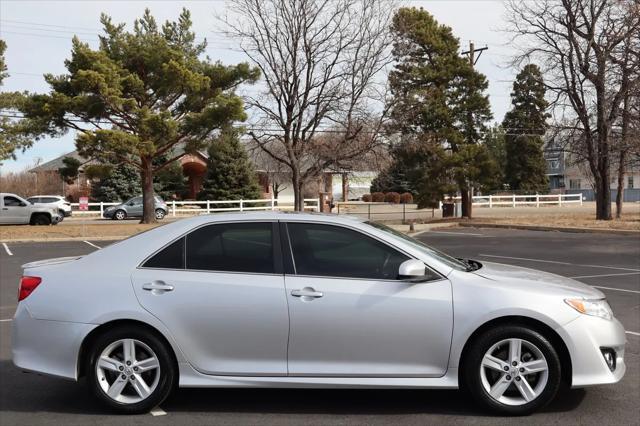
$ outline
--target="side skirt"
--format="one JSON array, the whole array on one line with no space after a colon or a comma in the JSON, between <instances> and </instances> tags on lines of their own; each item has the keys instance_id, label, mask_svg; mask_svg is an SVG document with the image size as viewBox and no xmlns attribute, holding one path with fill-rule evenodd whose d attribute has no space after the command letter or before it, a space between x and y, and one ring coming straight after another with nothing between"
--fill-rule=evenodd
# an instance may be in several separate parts
<instances>
[{"instance_id":1,"label":"side skirt","mask_svg":"<svg viewBox=\"0 0 640 426\"><path fill-rule=\"evenodd\" d=\"M458 389L458 369L450 368L444 376L436 378L403 378L381 377L374 378L360 377L355 378L341 377L299 377L295 376L281 377L216 376L203 374L195 370L187 363L179 363L180 374L179 387L184 388L213 388L217 387L224 388L238 387L251 388L376 388L384 389L405 388Z\"/></svg>"}]
</instances>

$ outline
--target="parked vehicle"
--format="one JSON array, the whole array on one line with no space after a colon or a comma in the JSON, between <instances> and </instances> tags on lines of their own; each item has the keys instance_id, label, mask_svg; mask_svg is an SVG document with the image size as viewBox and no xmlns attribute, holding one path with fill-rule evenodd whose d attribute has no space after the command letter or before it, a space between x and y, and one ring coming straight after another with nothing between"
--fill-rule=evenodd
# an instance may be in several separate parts
<instances>
[{"instance_id":1,"label":"parked vehicle","mask_svg":"<svg viewBox=\"0 0 640 426\"><path fill-rule=\"evenodd\" d=\"M34 205L16 194L6 193L0 193L0 224L9 224L54 225L60 222L62 218L57 209L47 206Z\"/></svg>"},{"instance_id":2,"label":"parked vehicle","mask_svg":"<svg viewBox=\"0 0 640 426\"><path fill-rule=\"evenodd\" d=\"M107 207L103 213L103 217L115 220L123 220L129 217L142 217L143 213L143 196L136 196L119 205ZM156 219L160 220L164 218L168 212L168 208L166 204L159 196L155 195L154 197L155 205L155 215Z\"/></svg>"},{"instance_id":3,"label":"parked vehicle","mask_svg":"<svg viewBox=\"0 0 640 426\"><path fill-rule=\"evenodd\" d=\"M72 208L70 203L63 196L51 195L38 195L27 198L27 201L35 205L41 206L45 206L50 207L57 210L62 217L68 217L72 215Z\"/></svg>"},{"instance_id":4,"label":"parked vehicle","mask_svg":"<svg viewBox=\"0 0 640 426\"><path fill-rule=\"evenodd\" d=\"M83 376L97 398L113 409L125 413L143 413L161 403L174 387L436 388L466 387L486 408L511 415L529 414L553 400L562 382L573 387L617 383L625 374L625 333L600 291L569 278L513 266L456 259L382 225L342 216L270 212L264 213L205 215L173 222L83 256L35 262L24 265L12 335L13 361L19 368L76 380Z\"/></svg>"}]
</instances>

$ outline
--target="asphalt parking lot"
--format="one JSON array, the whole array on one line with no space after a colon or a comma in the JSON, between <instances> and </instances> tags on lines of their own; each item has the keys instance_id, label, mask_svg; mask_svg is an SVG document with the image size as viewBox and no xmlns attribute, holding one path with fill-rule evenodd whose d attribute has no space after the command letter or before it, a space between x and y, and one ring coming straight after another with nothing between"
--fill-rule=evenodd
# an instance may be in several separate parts
<instances>
[{"instance_id":1,"label":"asphalt parking lot","mask_svg":"<svg viewBox=\"0 0 640 426\"><path fill-rule=\"evenodd\" d=\"M10 339L11 317L15 309L17 284L23 263L46 258L86 254L106 245L108 241L83 241L44 243L11 243L0 246L0 425L71 424L121 425L125 424L158 425L243 424L474 424L501 425L525 421L529 424L596 425L640 424L640 283L640 241L633 236L463 228L432 231L418 235L420 239L452 255L528 267L572 277L601 289L607 296L616 316L627 330L626 375L618 385L563 391L549 407L525 420L490 416L478 410L467 395L458 391L406 390L260 390L181 389L162 405L161 409L150 414L132 417L112 415L96 403L81 384L20 372L11 364Z\"/></svg>"}]
</instances>

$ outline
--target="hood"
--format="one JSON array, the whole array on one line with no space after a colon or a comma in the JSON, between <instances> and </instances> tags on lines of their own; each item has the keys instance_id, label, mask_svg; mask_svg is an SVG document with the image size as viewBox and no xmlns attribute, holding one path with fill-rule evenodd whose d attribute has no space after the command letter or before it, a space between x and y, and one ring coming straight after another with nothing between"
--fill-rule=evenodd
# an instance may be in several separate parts
<instances>
[{"instance_id":1,"label":"hood","mask_svg":"<svg viewBox=\"0 0 640 426\"><path fill-rule=\"evenodd\" d=\"M473 273L494 281L501 282L512 285L524 286L528 289L539 290L543 292L550 292L563 293L570 297L582 297L592 299L596 299L605 298L604 294L600 291L588 285L572 279L558 275L533 269L503 264L488 262L482 262L483 267Z\"/></svg>"},{"instance_id":2,"label":"hood","mask_svg":"<svg viewBox=\"0 0 640 426\"><path fill-rule=\"evenodd\" d=\"M62 257L30 262L23 265L22 266L23 269L28 269L46 266L56 265L70 262L79 259L84 256L72 256L68 257Z\"/></svg>"}]
</instances>

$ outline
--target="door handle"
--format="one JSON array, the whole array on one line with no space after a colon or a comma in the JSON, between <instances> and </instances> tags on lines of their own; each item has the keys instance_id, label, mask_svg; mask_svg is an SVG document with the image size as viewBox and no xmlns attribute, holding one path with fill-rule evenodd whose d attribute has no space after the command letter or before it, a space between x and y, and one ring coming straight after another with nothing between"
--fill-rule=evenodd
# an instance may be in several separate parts
<instances>
[{"instance_id":1,"label":"door handle","mask_svg":"<svg viewBox=\"0 0 640 426\"><path fill-rule=\"evenodd\" d=\"M315 291L313 288L309 287L304 287L306 288L291 291L291 295L295 297L300 297L304 300L319 298L323 297L323 293L318 291Z\"/></svg>"},{"instance_id":2,"label":"door handle","mask_svg":"<svg viewBox=\"0 0 640 426\"><path fill-rule=\"evenodd\" d=\"M154 294L161 294L165 292L174 291L174 286L167 284L162 281L154 281L152 282L143 284L142 287L143 290L151 291Z\"/></svg>"}]
</instances>

